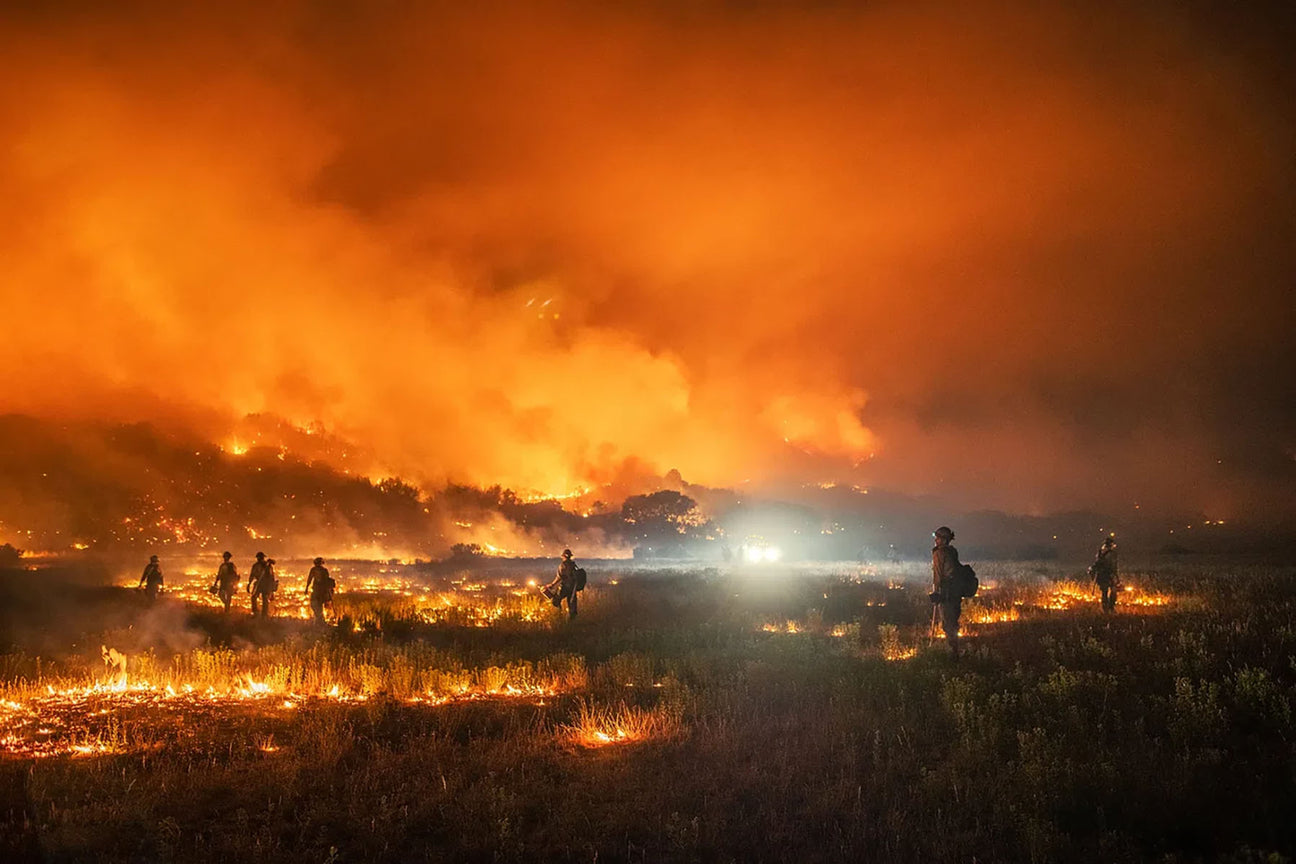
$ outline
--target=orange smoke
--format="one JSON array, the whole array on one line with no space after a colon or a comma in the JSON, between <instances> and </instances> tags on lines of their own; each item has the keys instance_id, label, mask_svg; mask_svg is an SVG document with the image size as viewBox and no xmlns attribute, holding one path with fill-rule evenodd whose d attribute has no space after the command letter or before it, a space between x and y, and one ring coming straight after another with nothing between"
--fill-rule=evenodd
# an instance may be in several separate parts
<instances>
[{"instance_id":1,"label":"orange smoke","mask_svg":"<svg viewBox=\"0 0 1296 864\"><path fill-rule=\"evenodd\" d=\"M1255 297L1275 291L1256 265L1231 267L1227 249L1266 221L1267 191L1291 181L1290 153L1245 61L1203 49L1194 29L1127 12L1106 23L1046 12L873 9L668 4L614 11L602 4L389 7L345 12L294 3L209 11L143 6L18 16L0 34L7 95L1 97L0 254L9 264L0 293L11 325L0 347L0 411L184 423L224 441L243 415L262 412L354 442L361 471L563 494L607 481L630 466L714 485L834 476L1025 509L1109 496L1178 501L1185 479L1143 469L1164 446L1185 455L1203 497L1232 502L1240 493L1204 466L1229 430L1199 417L1185 425L1174 406L1230 391L1218 365L1248 339L1270 344L1276 325L1251 304L1220 309L1213 272L1225 271ZM1095 459L1136 466L1118 491L1084 481ZM1119 433L1089 417L1089 405L1121 411ZM1224 323L1185 358L1182 337ZM939 464L977 461L973 479L954 477ZM1147 407L1154 381L1172 393Z\"/></svg>"}]
</instances>

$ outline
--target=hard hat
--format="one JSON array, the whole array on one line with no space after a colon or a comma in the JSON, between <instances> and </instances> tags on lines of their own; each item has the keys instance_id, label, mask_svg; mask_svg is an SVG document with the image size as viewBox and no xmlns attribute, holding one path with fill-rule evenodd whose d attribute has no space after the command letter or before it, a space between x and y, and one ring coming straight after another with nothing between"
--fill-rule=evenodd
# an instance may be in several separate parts
<instances>
[{"instance_id":1,"label":"hard hat","mask_svg":"<svg viewBox=\"0 0 1296 864\"><path fill-rule=\"evenodd\" d=\"M258 551L255 556L258 559L264 559L266 555L262 552Z\"/></svg>"},{"instance_id":2,"label":"hard hat","mask_svg":"<svg viewBox=\"0 0 1296 864\"><path fill-rule=\"evenodd\" d=\"M573 552L569 549L564 549L561 556L568 558L572 557Z\"/></svg>"},{"instance_id":3,"label":"hard hat","mask_svg":"<svg viewBox=\"0 0 1296 864\"><path fill-rule=\"evenodd\" d=\"M324 559L321 557L316 557L313 563L316 565L322 565Z\"/></svg>"},{"instance_id":4,"label":"hard hat","mask_svg":"<svg viewBox=\"0 0 1296 864\"><path fill-rule=\"evenodd\" d=\"M232 557L232 553L228 551L224 551L222 555L223 558L228 559Z\"/></svg>"},{"instance_id":5,"label":"hard hat","mask_svg":"<svg viewBox=\"0 0 1296 864\"><path fill-rule=\"evenodd\" d=\"M156 555L151 555L150 557L150 561L153 562L157 562L160 558Z\"/></svg>"},{"instance_id":6,"label":"hard hat","mask_svg":"<svg viewBox=\"0 0 1296 864\"><path fill-rule=\"evenodd\" d=\"M951 528L945 526L941 526L933 532L933 537L949 540L953 539L955 535Z\"/></svg>"}]
</instances>

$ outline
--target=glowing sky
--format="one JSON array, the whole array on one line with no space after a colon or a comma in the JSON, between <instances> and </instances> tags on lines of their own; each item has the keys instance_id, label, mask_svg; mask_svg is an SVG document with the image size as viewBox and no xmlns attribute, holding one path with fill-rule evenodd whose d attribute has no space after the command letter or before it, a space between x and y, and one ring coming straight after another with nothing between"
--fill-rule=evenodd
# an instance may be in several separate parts
<instances>
[{"instance_id":1,"label":"glowing sky","mask_svg":"<svg viewBox=\"0 0 1296 864\"><path fill-rule=\"evenodd\" d=\"M0 255L7 336L0 345L0 412L177 423L223 435L248 411L321 425L371 454L375 465L429 485L453 481L555 492L677 468L691 481L719 485L837 479L980 506L1039 512L1089 506L1190 506L1219 517L1290 514L1296 435L1290 335L1296 258L1296 78L1284 47L1296 31L1292 12L1259 4L1209 14L1188 3L1158 13L1070 4L620 3L423 3L29 4L0 23Z\"/></svg>"}]
</instances>

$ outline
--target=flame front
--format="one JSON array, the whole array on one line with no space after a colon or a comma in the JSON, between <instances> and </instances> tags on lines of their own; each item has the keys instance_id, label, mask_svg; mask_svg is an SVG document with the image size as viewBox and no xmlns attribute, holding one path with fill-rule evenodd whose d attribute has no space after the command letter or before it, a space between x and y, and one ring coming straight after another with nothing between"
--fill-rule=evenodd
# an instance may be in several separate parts
<instances>
[{"instance_id":1,"label":"flame front","mask_svg":"<svg viewBox=\"0 0 1296 864\"><path fill-rule=\"evenodd\" d=\"M56 686L48 684L39 690L0 700L0 752L25 757L108 754L136 749L122 734L117 717L145 715L155 721L164 716L183 718L243 711L292 712L313 704L362 704L378 694L408 706L436 706L475 700L541 700L556 696L583 680L583 673L574 666L544 675L525 665L499 669L476 670L448 676L437 688L402 695L367 684L351 679L346 687L338 682L311 692L247 678L222 687L140 681L127 684L97 682L81 686ZM275 677L288 678L281 667Z\"/></svg>"}]
</instances>

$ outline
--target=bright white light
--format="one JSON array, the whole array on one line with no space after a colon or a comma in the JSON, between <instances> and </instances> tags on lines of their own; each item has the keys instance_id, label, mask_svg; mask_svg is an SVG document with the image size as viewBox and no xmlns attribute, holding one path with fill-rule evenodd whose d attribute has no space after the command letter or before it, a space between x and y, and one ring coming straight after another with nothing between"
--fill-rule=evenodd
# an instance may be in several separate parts
<instances>
[{"instance_id":1,"label":"bright white light","mask_svg":"<svg viewBox=\"0 0 1296 864\"><path fill-rule=\"evenodd\" d=\"M756 563L762 561L764 557L762 548L753 546L751 546L746 548L745 554L748 561L752 563Z\"/></svg>"},{"instance_id":2,"label":"bright white light","mask_svg":"<svg viewBox=\"0 0 1296 864\"><path fill-rule=\"evenodd\" d=\"M748 546L745 551L745 558L748 563L756 564L760 563L775 562L781 559L781 550L773 546Z\"/></svg>"},{"instance_id":3,"label":"bright white light","mask_svg":"<svg viewBox=\"0 0 1296 864\"><path fill-rule=\"evenodd\" d=\"M776 547L771 546L765 548L763 551L763 557L766 562L776 562L781 556L781 551Z\"/></svg>"}]
</instances>

